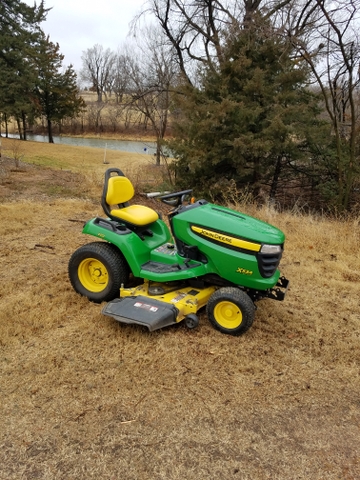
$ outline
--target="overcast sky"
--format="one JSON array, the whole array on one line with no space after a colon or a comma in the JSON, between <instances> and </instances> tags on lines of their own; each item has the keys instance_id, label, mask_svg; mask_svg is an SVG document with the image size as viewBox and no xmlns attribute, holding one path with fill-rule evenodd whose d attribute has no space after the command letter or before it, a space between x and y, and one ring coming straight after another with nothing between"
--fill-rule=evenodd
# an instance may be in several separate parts
<instances>
[{"instance_id":1,"label":"overcast sky","mask_svg":"<svg viewBox=\"0 0 360 480\"><path fill-rule=\"evenodd\" d=\"M98 44L115 51L126 39L129 29L129 24L133 18L141 9L146 0L45 0L45 6L52 9L47 16L47 20L40 25L45 34L49 34L52 42L59 43L61 53L65 55L64 67L72 63L77 72L82 66L81 58L82 52ZM34 0L22 0L29 5L34 5ZM35 0L37 4L40 0Z\"/></svg>"}]
</instances>

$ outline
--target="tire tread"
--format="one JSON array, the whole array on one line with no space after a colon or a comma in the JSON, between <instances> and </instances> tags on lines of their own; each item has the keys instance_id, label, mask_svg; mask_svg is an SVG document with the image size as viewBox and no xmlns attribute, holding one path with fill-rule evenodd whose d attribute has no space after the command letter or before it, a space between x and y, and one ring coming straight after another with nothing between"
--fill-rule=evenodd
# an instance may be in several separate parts
<instances>
[{"instance_id":1,"label":"tire tread","mask_svg":"<svg viewBox=\"0 0 360 480\"><path fill-rule=\"evenodd\" d=\"M223 333L237 336L244 333L252 326L254 319L255 307L253 302L249 296L243 291L236 287L223 287L214 292L210 298L206 307L208 319L214 327ZM225 300L230 301L236 304L242 310L243 319L240 325L233 329L228 329L219 324L216 320L213 313L215 307L217 303Z\"/></svg>"},{"instance_id":2,"label":"tire tread","mask_svg":"<svg viewBox=\"0 0 360 480\"><path fill-rule=\"evenodd\" d=\"M111 300L119 296L119 291L121 284L126 284L129 277L130 270L126 261L119 249L110 243L100 242L92 242L82 246L75 251L70 258L68 266L68 273L71 284L76 292L88 298L95 303L99 303ZM81 261L89 257L93 257L98 259L104 263L108 271L109 277L109 283L105 289L101 292L90 292L81 283L78 276L78 268Z\"/></svg>"}]
</instances>

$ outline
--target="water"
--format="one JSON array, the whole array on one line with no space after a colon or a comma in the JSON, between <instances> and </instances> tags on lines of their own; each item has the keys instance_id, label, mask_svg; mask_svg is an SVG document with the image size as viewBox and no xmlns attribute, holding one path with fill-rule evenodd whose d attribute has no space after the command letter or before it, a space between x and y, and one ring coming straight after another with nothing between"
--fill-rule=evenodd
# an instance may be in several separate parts
<instances>
[{"instance_id":1,"label":"water","mask_svg":"<svg viewBox=\"0 0 360 480\"><path fill-rule=\"evenodd\" d=\"M56 144L63 144L75 146L91 147L103 149L116 150L134 153L144 153L152 155L156 152L156 146L155 142L139 141L112 140L97 138L71 137L63 136L53 136L54 142ZM39 135L27 134L27 139L32 141L43 142L48 142L48 137L44 135ZM9 134L9 138L19 138L19 134Z\"/></svg>"}]
</instances>

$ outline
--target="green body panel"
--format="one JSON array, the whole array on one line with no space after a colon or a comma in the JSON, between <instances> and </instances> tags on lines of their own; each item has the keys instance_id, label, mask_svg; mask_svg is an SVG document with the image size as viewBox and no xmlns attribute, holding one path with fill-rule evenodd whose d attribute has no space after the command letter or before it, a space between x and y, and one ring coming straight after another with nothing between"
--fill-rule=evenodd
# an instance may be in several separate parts
<instances>
[{"instance_id":1,"label":"green body panel","mask_svg":"<svg viewBox=\"0 0 360 480\"><path fill-rule=\"evenodd\" d=\"M284 243L285 239L284 233L276 227L255 218L222 206L207 203L195 208L186 208L173 218L173 224L175 233L180 239L188 234L188 229L184 227L184 223L201 226L223 232L228 235L233 235L254 242L261 244L270 244L275 245Z\"/></svg>"},{"instance_id":2,"label":"green body panel","mask_svg":"<svg viewBox=\"0 0 360 480\"><path fill-rule=\"evenodd\" d=\"M283 245L285 238L284 233L278 229L264 222L239 212L213 204L207 203L197 208L189 209L173 217L173 227L175 236L187 245L196 245L201 252L205 254L209 261L208 269L235 284L255 289L263 290L274 287L281 273L277 270L271 278L263 278L258 267L258 260L255 252L233 250L226 244L205 238L192 231L191 226L201 227L216 232L223 233L225 237L231 236L261 245L265 244L274 245Z\"/></svg>"},{"instance_id":3,"label":"green body panel","mask_svg":"<svg viewBox=\"0 0 360 480\"><path fill-rule=\"evenodd\" d=\"M260 250L262 244L283 245L285 238L282 232L269 224L230 209L204 202L197 202L197 204L181 207L172 218L172 228L179 248L174 247L174 241L166 224L161 219L155 222L148 228L153 232L152 236L144 235L143 238L130 230L120 231L115 231L95 219L90 220L84 227L83 232L116 245L121 251L127 261L134 276L158 282L165 282L185 280L202 277L208 274L214 274L236 285L259 290L266 290L272 288L277 283L280 273L277 269L269 279L261 275L258 265L258 251L248 251L244 248L235 248L223 242L201 236L191 229L195 226L238 239L251 242ZM201 260L195 260L185 261L184 255L180 255L183 244L190 246L195 246L201 254ZM158 272L146 268L148 261L175 267Z\"/></svg>"},{"instance_id":4,"label":"green body panel","mask_svg":"<svg viewBox=\"0 0 360 480\"><path fill-rule=\"evenodd\" d=\"M83 229L83 233L92 235L115 245L120 249L127 261L134 276L139 277L142 265L150 260L151 252L166 242L171 241L171 235L167 226L161 219L153 224L151 229L153 233L153 237L147 236L144 241L136 234L129 230L123 234L115 232L95 223L95 218L86 223Z\"/></svg>"}]
</instances>

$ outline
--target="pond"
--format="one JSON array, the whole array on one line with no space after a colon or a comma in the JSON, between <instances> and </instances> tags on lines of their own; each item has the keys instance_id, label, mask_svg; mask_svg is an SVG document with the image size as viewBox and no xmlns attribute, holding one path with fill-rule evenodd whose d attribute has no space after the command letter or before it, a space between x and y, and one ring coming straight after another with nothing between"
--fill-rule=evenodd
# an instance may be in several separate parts
<instances>
[{"instance_id":1,"label":"pond","mask_svg":"<svg viewBox=\"0 0 360 480\"><path fill-rule=\"evenodd\" d=\"M156 146L155 142L145 141L112 140L99 138L69 137L67 136L53 136L54 142L56 144L63 144L75 146L92 147L97 148L123 151L133 153L145 153L153 155L156 151ZM27 134L27 139L32 141L43 142L48 142L48 137L45 135L41 135ZM19 134L9 134L9 138L19 138Z\"/></svg>"}]
</instances>

